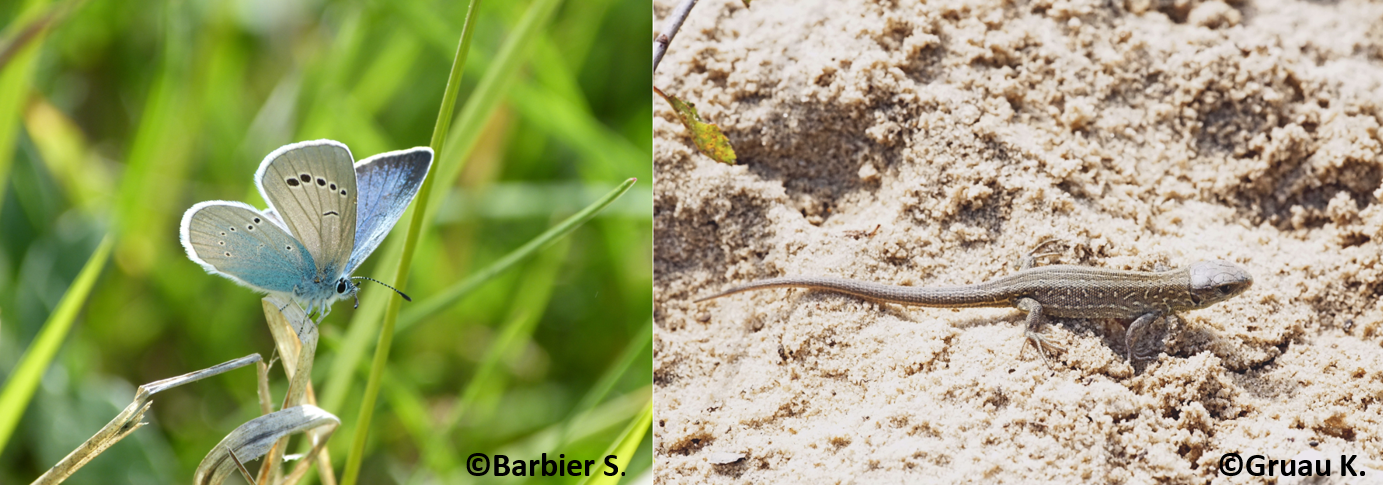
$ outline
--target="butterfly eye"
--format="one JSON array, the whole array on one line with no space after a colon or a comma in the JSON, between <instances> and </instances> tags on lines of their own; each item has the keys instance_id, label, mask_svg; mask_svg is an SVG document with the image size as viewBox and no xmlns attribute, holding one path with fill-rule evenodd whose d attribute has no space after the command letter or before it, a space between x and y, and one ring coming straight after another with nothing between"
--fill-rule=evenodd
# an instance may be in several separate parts
<instances>
[{"instance_id":1,"label":"butterfly eye","mask_svg":"<svg viewBox=\"0 0 1383 485\"><path fill-rule=\"evenodd\" d=\"M344 279L338 281L337 290L338 293L344 293L347 288L347 281Z\"/></svg>"}]
</instances>

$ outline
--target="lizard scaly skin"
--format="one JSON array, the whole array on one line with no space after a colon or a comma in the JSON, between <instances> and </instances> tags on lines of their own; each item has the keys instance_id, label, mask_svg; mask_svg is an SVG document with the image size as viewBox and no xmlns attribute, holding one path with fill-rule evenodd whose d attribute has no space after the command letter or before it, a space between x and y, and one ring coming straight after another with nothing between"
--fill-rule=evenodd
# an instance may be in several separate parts
<instances>
[{"instance_id":1,"label":"lizard scaly skin","mask_svg":"<svg viewBox=\"0 0 1383 485\"><path fill-rule=\"evenodd\" d=\"M1045 356L1045 347L1055 347L1040 335L1044 315L1065 318L1100 318L1133 319L1126 332L1126 344L1131 361L1149 360L1161 350L1161 334L1154 343L1146 341L1154 320L1182 311L1204 308L1242 293L1252 285L1253 279L1244 268L1228 261L1206 260L1179 269L1155 272L1138 272L1069 265L1057 265L1029 268L986 282L964 286L922 287L893 286L833 277L815 276L792 276L756 281L696 300L700 302L746 291L784 287L796 287L831 291L876 301L928 307L1014 307L1027 312L1026 337ZM1032 265L1030 255L1024 266Z\"/></svg>"}]
</instances>

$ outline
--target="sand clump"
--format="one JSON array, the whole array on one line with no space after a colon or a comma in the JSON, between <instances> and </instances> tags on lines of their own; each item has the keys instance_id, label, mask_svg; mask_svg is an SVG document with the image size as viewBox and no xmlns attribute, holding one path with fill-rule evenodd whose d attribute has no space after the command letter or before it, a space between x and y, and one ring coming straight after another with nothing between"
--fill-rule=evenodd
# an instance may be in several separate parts
<instances>
[{"instance_id":1,"label":"sand clump","mask_svg":"<svg viewBox=\"0 0 1383 485\"><path fill-rule=\"evenodd\" d=\"M1216 474L1219 457L1228 451L1286 459L1306 453L1361 455L1354 467L1383 468L1383 164L1383 4L1360 2L1142 0L870 2L774 1L702 0L654 75L656 86L690 101L729 135L742 164L725 167L699 154L667 105L655 98L655 460L659 483L809 483L939 480L946 482L1228 482ZM1012 309L918 309L805 290L765 290L694 305L691 300L737 283L783 275L827 275L913 286L975 283L1011 272L1017 257L1046 237L1062 241L1060 263L1138 270L1223 258L1244 265L1256 278L1249 292L1215 306L1183 314L1169 332L1165 355L1138 373L1122 356L1122 322L1065 319L1047 327L1065 347L1050 368L1023 346L1022 313ZM672 2L658 0L653 13L663 19Z\"/></svg>"}]
</instances>

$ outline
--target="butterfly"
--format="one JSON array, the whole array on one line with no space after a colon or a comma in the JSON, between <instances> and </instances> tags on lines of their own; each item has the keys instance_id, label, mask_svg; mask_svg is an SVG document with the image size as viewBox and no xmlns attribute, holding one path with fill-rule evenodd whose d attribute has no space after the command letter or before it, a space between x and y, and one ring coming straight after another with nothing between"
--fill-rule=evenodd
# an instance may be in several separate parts
<instances>
[{"instance_id":1,"label":"butterfly","mask_svg":"<svg viewBox=\"0 0 1383 485\"><path fill-rule=\"evenodd\" d=\"M434 153L427 146L379 154L356 163L346 145L332 140L316 140L290 144L273 151L263 161L255 175L255 183L269 207L262 211L239 201L208 201L197 203L185 212L180 225L180 240L190 259L203 267L208 273L223 276L240 285L299 303L309 315L317 309L319 324L335 301L354 296L358 290L355 280L371 278L351 276L361 263L379 246L418 192L430 168Z\"/></svg>"}]
</instances>

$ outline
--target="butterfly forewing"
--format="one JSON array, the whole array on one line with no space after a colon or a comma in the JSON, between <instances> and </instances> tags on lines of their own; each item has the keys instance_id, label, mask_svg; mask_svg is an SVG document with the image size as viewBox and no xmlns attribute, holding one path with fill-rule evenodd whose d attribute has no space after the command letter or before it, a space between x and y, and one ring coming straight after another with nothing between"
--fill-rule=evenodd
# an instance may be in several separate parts
<instances>
[{"instance_id":1,"label":"butterfly forewing","mask_svg":"<svg viewBox=\"0 0 1383 485\"><path fill-rule=\"evenodd\" d=\"M347 272L353 272L363 260L373 252L388 234L417 193L429 170L433 157L433 151L425 146L411 149L380 154L362 161L355 166L358 189L360 193L354 249L347 265Z\"/></svg>"},{"instance_id":2,"label":"butterfly forewing","mask_svg":"<svg viewBox=\"0 0 1383 485\"><path fill-rule=\"evenodd\" d=\"M181 241L189 256L210 272L222 274L244 285L268 292L292 293L301 282L310 281L316 271L315 265L306 248L262 213L243 203L218 201L211 201L198 204L185 213L181 228Z\"/></svg>"},{"instance_id":3,"label":"butterfly forewing","mask_svg":"<svg viewBox=\"0 0 1383 485\"><path fill-rule=\"evenodd\" d=\"M212 273L226 276L238 283L261 291L283 294L317 314L318 322L328 314L334 301L351 296L356 288L348 277L382 241L415 196L430 169L433 151L424 147L381 154L356 164L346 146L327 139L290 144L272 152L261 164L254 180L270 207L262 211L240 202L211 201L197 204L183 214L180 239L190 258Z\"/></svg>"},{"instance_id":4,"label":"butterfly forewing","mask_svg":"<svg viewBox=\"0 0 1383 485\"><path fill-rule=\"evenodd\" d=\"M357 185L352 156L344 145L331 140L318 140L287 145L270 154L262 164L257 175L257 181L262 194L276 214L308 251L317 263L320 276L331 279L343 273L355 244Z\"/></svg>"}]
</instances>

